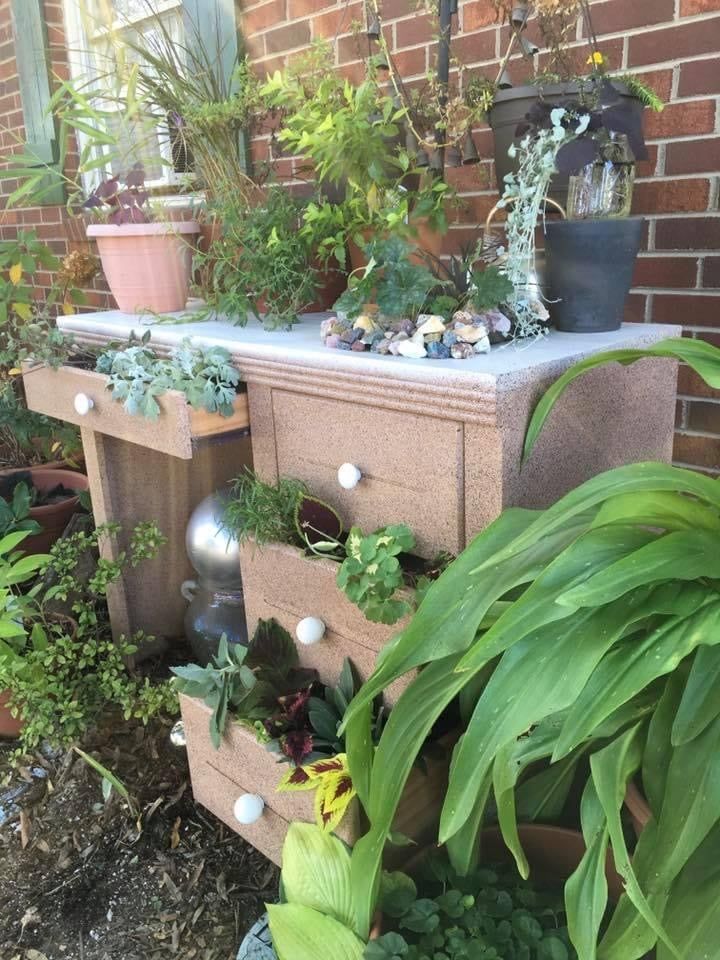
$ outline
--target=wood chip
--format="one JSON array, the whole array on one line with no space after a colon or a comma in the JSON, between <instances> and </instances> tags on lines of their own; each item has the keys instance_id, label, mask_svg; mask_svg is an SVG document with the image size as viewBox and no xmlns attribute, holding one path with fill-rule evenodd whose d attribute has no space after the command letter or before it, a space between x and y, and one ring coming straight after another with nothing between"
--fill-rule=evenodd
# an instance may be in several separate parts
<instances>
[{"instance_id":1,"label":"wood chip","mask_svg":"<svg viewBox=\"0 0 720 960\"><path fill-rule=\"evenodd\" d=\"M31 833L31 820L29 815L25 810L21 810L20 815L21 845L24 850L30 841Z\"/></svg>"},{"instance_id":2,"label":"wood chip","mask_svg":"<svg viewBox=\"0 0 720 960\"><path fill-rule=\"evenodd\" d=\"M179 828L182 822L180 817L177 817L174 822L171 830L170 843L170 849L173 850L179 846L180 840Z\"/></svg>"}]
</instances>

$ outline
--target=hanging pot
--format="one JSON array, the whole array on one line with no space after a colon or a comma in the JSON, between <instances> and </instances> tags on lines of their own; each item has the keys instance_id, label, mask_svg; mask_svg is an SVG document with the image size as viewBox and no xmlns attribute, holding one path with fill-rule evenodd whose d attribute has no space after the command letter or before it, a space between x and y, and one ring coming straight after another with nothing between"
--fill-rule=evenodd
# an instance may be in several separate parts
<instances>
[{"instance_id":1,"label":"hanging pot","mask_svg":"<svg viewBox=\"0 0 720 960\"><path fill-rule=\"evenodd\" d=\"M515 140L516 129L525 119L532 106L539 100L554 106L579 97L583 88L587 91L588 85L575 82L566 82L539 86L529 85L500 89L496 92L494 102L488 116L488 123L493 131L496 174L499 192L503 192L505 175L517 171L519 159L509 157L508 150ZM566 206L568 187L568 175L556 174L551 181L549 196ZM641 114L644 108L642 103L621 82L613 82L614 86L623 98L623 103L631 102L633 110Z\"/></svg>"},{"instance_id":2,"label":"hanging pot","mask_svg":"<svg viewBox=\"0 0 720 960\"><path fill-rule=\"evenodd\" d=\"M613 331L619 329L622 323L625 302L632 283L635 261L641 244L644 218L552 221L546 224L546 264L547 294L552 322L560 331L586 333Z\"/></svg>"}]
</instances>

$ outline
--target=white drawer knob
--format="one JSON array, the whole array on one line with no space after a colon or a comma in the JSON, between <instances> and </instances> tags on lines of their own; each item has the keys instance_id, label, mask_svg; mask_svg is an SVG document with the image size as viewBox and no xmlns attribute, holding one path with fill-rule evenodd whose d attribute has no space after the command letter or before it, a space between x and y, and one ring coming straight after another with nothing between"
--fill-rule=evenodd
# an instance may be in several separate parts
<instances>
[{"instance_id":1,"label":"white drawer knob","mask_svg":"<svg viewBox=\"0 0 720 960\"><path fill-rule=\"evenodd\" d=\"M349 463L344 463L339 468L337 473L338 481L341 487L348 490L355 488L361 479L362 474L359 468L353 464Z\"/></svg>"},{"instance_id":2,"label":"white drawer knob","mask_svg":"<svg viewBox=\"0 0 720 960\"><path fill-rule=\"evenodd\" d=\"M317 643L321 641L326 631L326 627L323 621L316 617L306 617L298 622L296 629L296 638L300 644L309 646Z\"/></svg>"},{"instance_id":3,"label":"white drawer knob","mask_svg":"<svg viewBox=\"0 0 720 960\"><path fill-rule=\"evenodd\" d=\"M74 399L74 408L77 413L82 416L86 416L94 406L94 402L92 398L83 393L78 393Z\"/></svg>"},{"instance_id":4,"label":"white drawer knob","mask_svg":"<svg viewBox=\"0 0 720 960\"><path fill-rule=\"evenodd\" d=\"M233 809L233 813L235 818L240 824L249 825L258 821L264 812L265 804L264 800L259 795L249 794L242 794L235 802Z\"/></svg>"}]
</instances>

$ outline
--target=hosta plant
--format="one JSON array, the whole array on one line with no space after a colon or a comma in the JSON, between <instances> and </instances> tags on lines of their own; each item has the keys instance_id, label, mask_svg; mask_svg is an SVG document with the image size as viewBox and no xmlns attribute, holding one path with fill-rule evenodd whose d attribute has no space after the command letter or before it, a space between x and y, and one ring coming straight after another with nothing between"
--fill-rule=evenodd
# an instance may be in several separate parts
<instances>
[{"instance_id":1,"label":"hosta plant","mask_svg":"<svg viewBox=\"0 0 720 960\"><path fill-rule=\"evenodd\" d=\"M720 484L711 478L663 464L648 463L616 468L585 483L543 512L512 508L481 533L429 588L411 623L397 636L348 710L346 742L351 774L372 826L353 850L353 891L362 933L369 928L382 849L412 763L435 721L460 693L471 691L468 725L455 750L438 834L459 874L472 869L480 829L491 798L502 832L523 876L529 871L516 828L516 793L535 777L534 788L565 790L584 759L590 767L581 813L589 853L566 887L569 931L580 960L639 960L657 944L659 958L679 957L698 904L720 903L720 877L710 869L713 835L720 821L720 712L707 684L719 669L720 613ZM621 807L628 782L640 772L654 816L631 861L621 826ZM375 752L367 734L371 702L387 685L418 666L425 666L396 703ZM602 925L609 898L602 868L609 845L626 888L605 929ZM704 919L691 933L698 948L707 926Z\"/></svg>"}]
</instances>

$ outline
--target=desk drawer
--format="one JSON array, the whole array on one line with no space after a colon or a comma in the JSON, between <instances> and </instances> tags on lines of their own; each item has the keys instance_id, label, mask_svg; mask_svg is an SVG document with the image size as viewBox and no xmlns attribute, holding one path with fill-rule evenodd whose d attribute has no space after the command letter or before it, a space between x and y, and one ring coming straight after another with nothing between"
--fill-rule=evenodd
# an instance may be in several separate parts
<instances>
[{"instance_id":1,"label":"desk drawer","mask_svg":"<svg viewBox=\"0 0 720 960\"><path fill-rule=\"evenodd\" d=\"M66 366L56 370L42 366L25 366L24 383L28 406L31 410L72 423L84 428L182 459L192 459L193 441L212 436L249 430L247 394L238 394L233 415L229 417L192 410L180 391L169 391L157 399L162 412L156 420L128 414L120 403L113 400L107 387L108 377L102 374ZM78 411L78 397L90 400L86 414Z\"/></svg>"}]
</instances>

